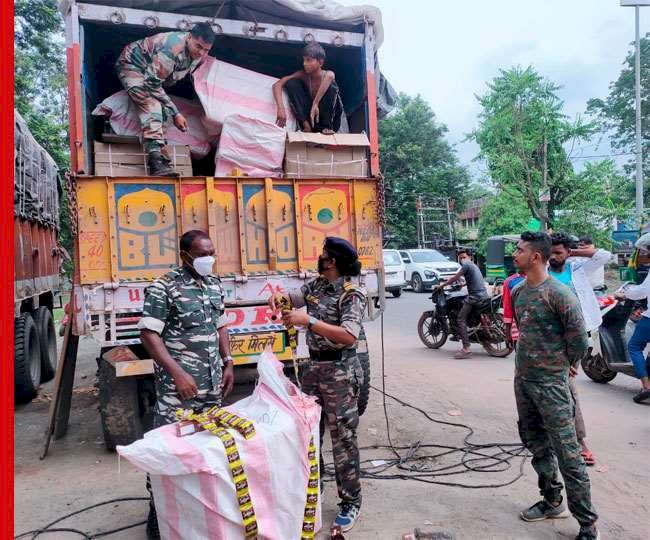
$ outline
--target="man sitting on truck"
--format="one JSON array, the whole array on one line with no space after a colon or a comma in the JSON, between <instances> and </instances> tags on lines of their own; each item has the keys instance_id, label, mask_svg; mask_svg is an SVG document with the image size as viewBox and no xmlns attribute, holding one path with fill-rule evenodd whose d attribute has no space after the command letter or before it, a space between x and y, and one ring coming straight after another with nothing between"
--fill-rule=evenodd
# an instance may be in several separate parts
<instances>
[{"instance_id":1,"label":"man sitting on truck","mask_svg":"<svg viewBox=\"0 0 650 540\"><path fill-rule=\"evenodd\" d=\"M166 143L163 125L167 119L172 118L175 126L182 131L186 131L188 127L186 119L179 111L163 88L181 80L189 73L193 72L210 50L215 40L215 35L209 23L198 23L188 32L174 32L160 33L129 44L123 50L116 63L117 74L122 84L139 111L144 149L148 156L149 174L153 176L178 176L164 152Z\"/></svg>"},{"instance_id":2,"label":"man sitting on truck","mask_svg":"<svg viewBox=\"0 0 650 540\"><path fill-rule=\"evenodd\" d=\"M291 108L301 130L305 132L321 132L325 134L333 134L340 129L343 107L333 70L323 70L326 54L321 44L314 42L307 44L303 50L303 69L282 78L273 85L273 92L277 107L277 125L285 127L287 117L282 95L282 90L286 88Z\"/></svg>"}]
</instances>

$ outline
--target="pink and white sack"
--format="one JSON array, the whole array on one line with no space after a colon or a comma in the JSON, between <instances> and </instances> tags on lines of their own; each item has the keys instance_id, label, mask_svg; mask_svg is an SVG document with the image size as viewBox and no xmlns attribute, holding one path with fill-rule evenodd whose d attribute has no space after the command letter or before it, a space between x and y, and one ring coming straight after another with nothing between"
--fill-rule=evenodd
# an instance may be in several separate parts
<instances>
[{"instance_id":1,"label":"pink and white sack","mask_svg":"<svg viewBox=\"0 0 650 540\"><path fill-rule=\"evenodd\" d=\"M189 146L192 156L198 159L205 157L211 151L211 142L214 138L209 135L203 123L204 112L200 103L174 96L170 97L188 123L188 130L183 132L176 128L170 118L165 125L165 132L169 144ZM92 115L107 117L114 132L118 135L140 136L141 128L136 105L130 100L126 91L122 90L108 97L93 110Z\"/></svg>"},{"instance_id":2,"label":"pink and white sack","mask_svg":"<svg viewBox=\"0 0 650 540\"><path fill-rule=\"evenodd\" d=\"M286 131L273 123L244 116L236 113L225 118L215 159L215 177L230 176L235 167L247 176L274 177L279 177L283 175L283 163L285 151Z\"/></svg>"},{"instance_id":3,"label":"pink and white sack","mask_svg":"<svg viewBox=\"0 0 650 540\"><path fill-rule=\"evenodd\" d=\"M260 356L257 364L259 381L252 395L224 408L227 412L252 422L255 433L247 438L234 428L226 430L236 444L227 449L221 437L208 431L201 431L185 436L179 436L187 423L177 423L150 431L141 439L127 446L117 446L118 453L138 468L150 474L162 539L169 540L229 540L246 539L244 515L241 505L242 489L246 489L255 512L247 514L247 529L251 531L251 519L255 519L256 537L260 540L278 540L299 539L303 537L306 508L311 508L311 531L306 537L312 537L321 527L321 509L317 483L320 407L313 398L302 393L283 373L282 365L268 349ZM233 479L233 458L239 459L245 475L245 487L239 480L237 492ZM307 495L308 485L311 493L309 501Z\"/></svg>"},{"instance_id":4,"label":"pink and white sack","mask_svg":"<svg viewBox=\"0 0 650 540\"><path fill-rule=\"evenodd\" d=\"M204 122L208 131L212 135L218 135L227 117L233 114L240 114L250 118L261 120L271 123L275 123L277 118L277 109L271 86L279 79L224 62L208 56L193 73L194 88L205 112ZM295 119L292 115L286 92L283 96L287 116L286 129L293 132L296 127Z\"/></svg>"}]
</instances>

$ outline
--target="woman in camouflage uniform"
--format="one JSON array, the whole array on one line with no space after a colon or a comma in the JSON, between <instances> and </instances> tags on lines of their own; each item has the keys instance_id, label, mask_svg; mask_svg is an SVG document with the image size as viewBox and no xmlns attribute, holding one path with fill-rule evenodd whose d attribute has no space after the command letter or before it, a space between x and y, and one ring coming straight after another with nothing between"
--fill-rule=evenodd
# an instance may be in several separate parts
<instances>
[{"instance_id":1,"label":"woman in camouflage uniform","mask_svg":"<svg viewBox=\"0 0 650 540\"><path fill-rule=\"evenodd\" d=\"M367 301L366 294L349 279L360 274L361 267L356 250L349 242L341 238L327 237L318 263L319 277L289 294L293 308L307 307L306 311L294 309L283 317L284 325L307 327L307 342L310 352L310 360L301 371L302 391L316 397L322 408L321 425L321 448L325 425L329 428L332 442L336 480L340 499L339 512L333 523L344 532L351 529L358 518L361 504L360 465L356 431L359 423L357 400L360 388L363 382L363 373L357 355L357 343L362 330L362 320ZM270 299L271 308L278 309L280 295L276 295ZM321 454L321 472L323 463Z\"/></svg>"}]
</instances>

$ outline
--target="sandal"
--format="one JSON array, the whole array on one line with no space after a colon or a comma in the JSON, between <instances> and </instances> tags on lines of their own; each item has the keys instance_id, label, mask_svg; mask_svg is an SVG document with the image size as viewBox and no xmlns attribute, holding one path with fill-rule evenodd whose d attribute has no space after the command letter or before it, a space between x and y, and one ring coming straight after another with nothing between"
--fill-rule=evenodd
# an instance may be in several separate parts
<instances>
[{"instance_id":1,"label":"sandal","mask_svg":"<svg viewBox=\"0 0 650 540\"><path fill-rule=\"evenodd\" d=\"M584 461L587 466L593 466L596 464L596 460L592 452L590 451L582 451L580 455L583 457Z\"/></svg>"}]
</instances>

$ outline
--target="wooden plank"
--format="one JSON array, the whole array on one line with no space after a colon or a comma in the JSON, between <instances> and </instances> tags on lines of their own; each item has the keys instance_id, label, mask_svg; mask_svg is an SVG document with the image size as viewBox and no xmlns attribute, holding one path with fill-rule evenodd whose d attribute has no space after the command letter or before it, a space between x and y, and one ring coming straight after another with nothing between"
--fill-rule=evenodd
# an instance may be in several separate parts
<instances>
[{"instance_id":1,"label":"wooden plank","mask_svg":"<svg viewBox=\"0 0 650 540\"><path fill-rule=\"evenodd\" d=\"M115 369L117 378L118 377L132 376L154 374L154 363L153 359L139 359L137 360L116 362L108 360L109 362Z\"/></svg>"}]
</instances>

